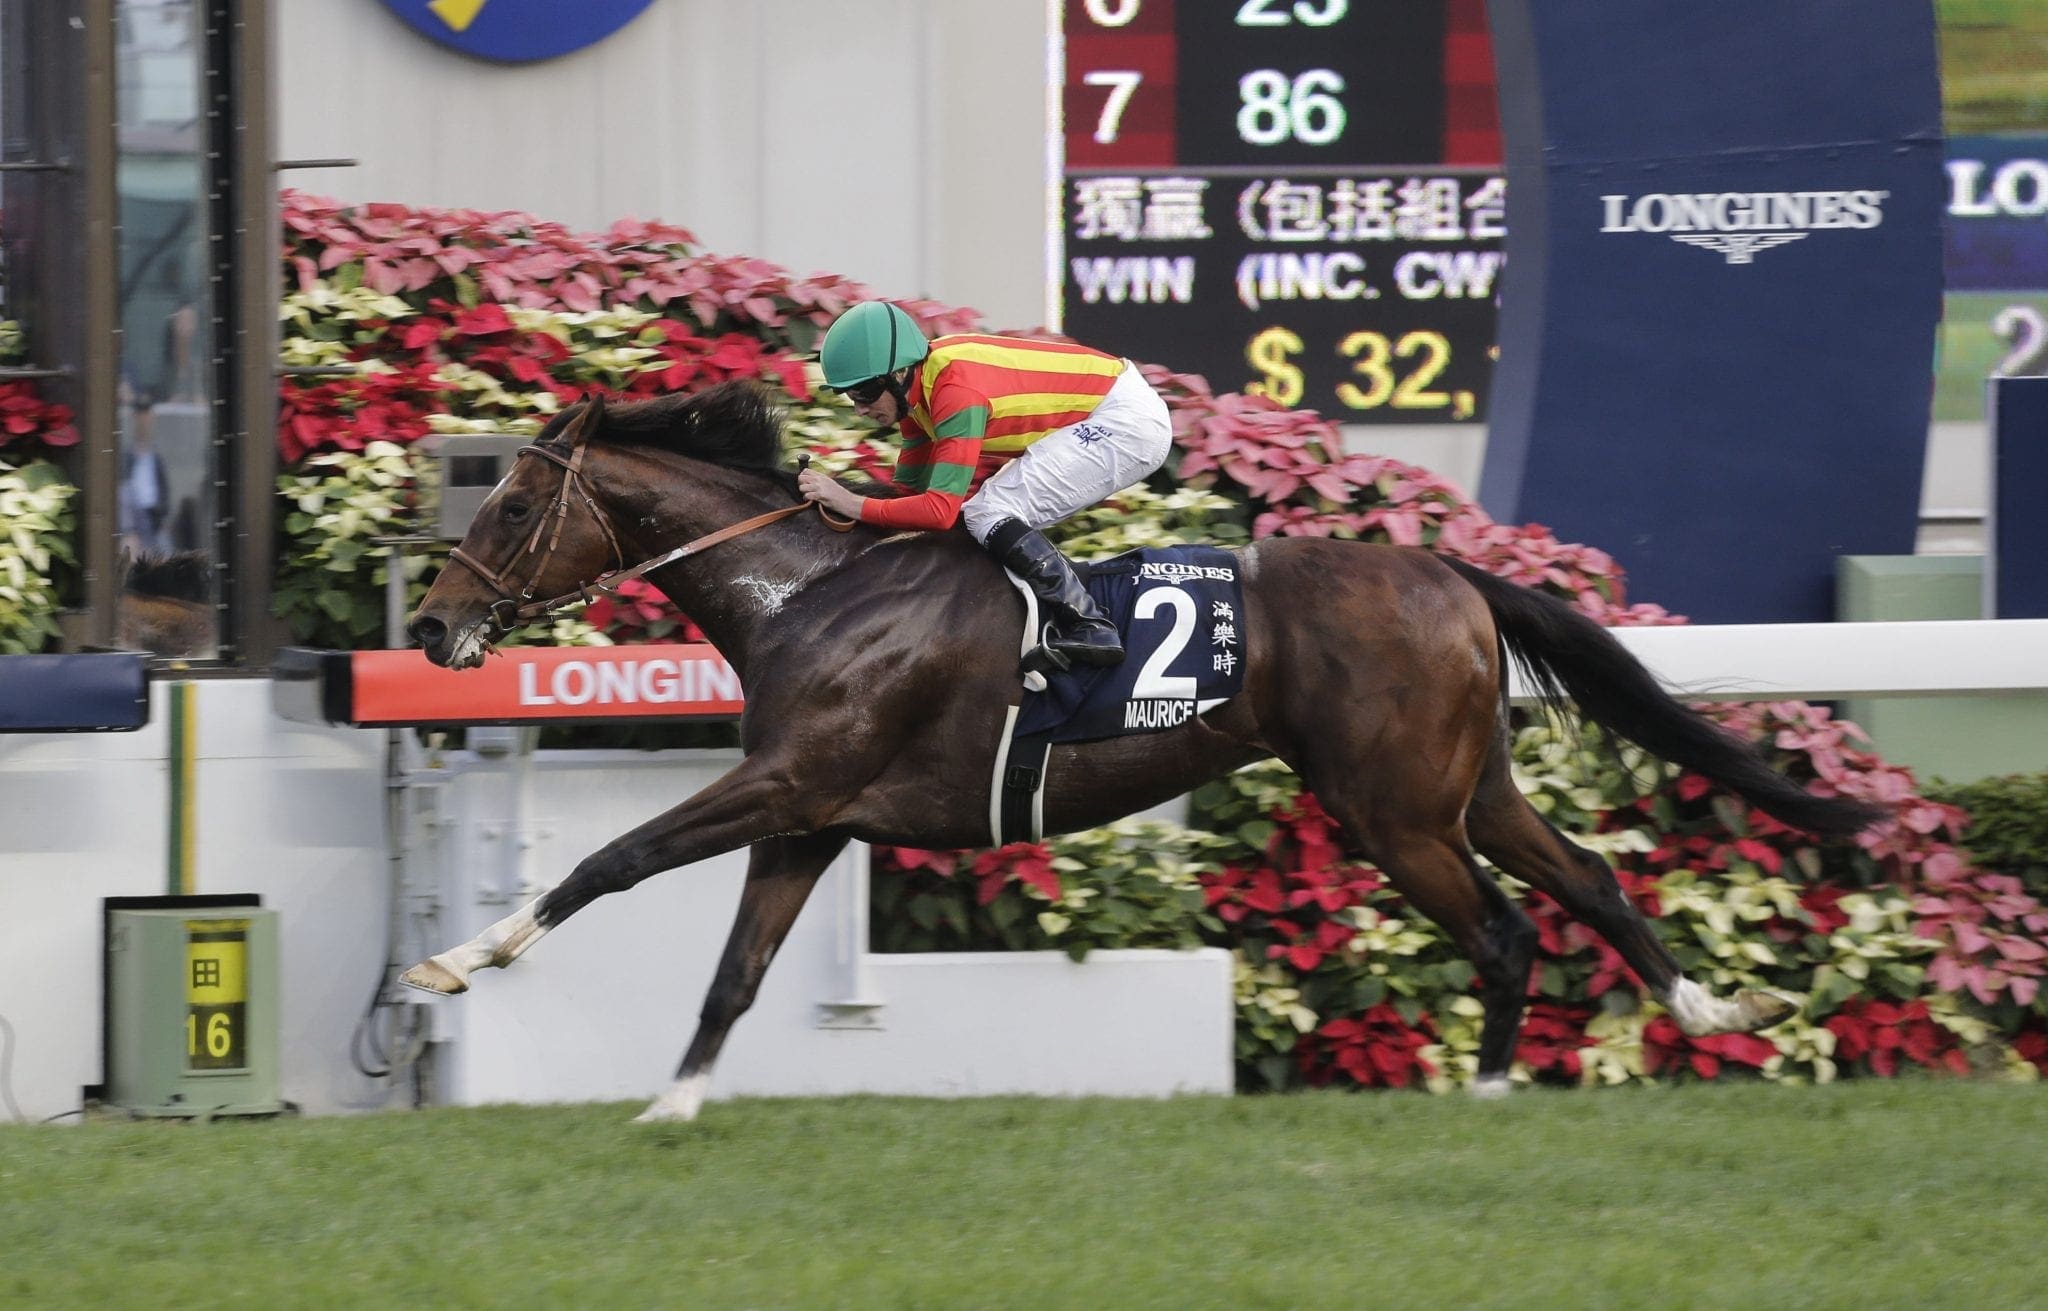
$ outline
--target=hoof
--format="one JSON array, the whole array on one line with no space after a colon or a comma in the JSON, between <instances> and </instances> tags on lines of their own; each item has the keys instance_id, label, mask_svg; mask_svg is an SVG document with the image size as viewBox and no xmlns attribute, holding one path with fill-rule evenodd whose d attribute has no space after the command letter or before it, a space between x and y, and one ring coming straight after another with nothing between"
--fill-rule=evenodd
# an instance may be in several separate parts
<instances>
[{"instance_id":1,"label":"hoof","mask_svg":"<svg viewBox=\"0 0 2048 1311\"><path fill-rule=\"evenodd\" d=\"M694 1119L694 1115L666 1107L658 1101L649 1106L633 1119L633 1123L688 1123Z\"/></svg>"},{"instance_id":2,"label":"hoof","mask_svg":"<svg viewBox=\"0 0 2048 1311\"><path fill-rule=\"evenodd\" d=\"M430 958L406 970L400 977L399 982L413 988L439 995L455 995L467 991L468 985L466 980Z\"/></svg>"},{"instance_id":3,"label":"hoof","mask_svg":"<svg viewBox=\"0 0 2048 1311\"><path fill-rule=\"evenodd\" d=\"M635 1119L635 1123L684 1123L693 1121L702 1105L709 1080L709 1074L701 1071L693 1075L681 1076L639 1115Z\"/></svg>"},{"instance_id":4,"label":"hoof","mask_svg":"<svg viewBox=\"0 0 2048 1311\"><path fill-rule=\"evenodd\" d=\"M1507 1098L1512 1090L1511 1081L1504 1075L1476 1077L1468 1087L1469 1096L1479 1100L1497 1100Z\"/></svg>"},{"instance_id":5,"label":"hoof","mask_svg":"<svg viewBox=\"0 0 2048 1311\"><path fill-rule=\"evenodd\" d=\"M1782 1022L1797 1013L1799 1007L1797 1003L1779 994L1767 991L1746 989L1737 993L1735 1001L1743 1010L1748 1021L1748 1031L1762 1030Z\"/></svg>"}]
</instances>

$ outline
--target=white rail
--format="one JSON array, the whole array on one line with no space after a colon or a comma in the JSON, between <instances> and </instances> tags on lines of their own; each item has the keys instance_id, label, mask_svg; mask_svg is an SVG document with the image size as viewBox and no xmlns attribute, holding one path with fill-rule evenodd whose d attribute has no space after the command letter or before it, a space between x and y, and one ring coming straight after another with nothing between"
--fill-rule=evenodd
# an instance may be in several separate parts
<instances>
[{"instance_id":1,"label":"white rail","mask_svg":"<svg viewBox=\"0 0 2048 1311\"><path fill-rule=\"evenodd\" d=\"M1831 700L1862 697L2025 694L2048 691L2048 619L1679 626L1613 629L1615 636L1660 677L1691 699L1744 700ZM1516 697L1527 696L1519 678L1513 688Z\"/></svg>"}]
</instances>

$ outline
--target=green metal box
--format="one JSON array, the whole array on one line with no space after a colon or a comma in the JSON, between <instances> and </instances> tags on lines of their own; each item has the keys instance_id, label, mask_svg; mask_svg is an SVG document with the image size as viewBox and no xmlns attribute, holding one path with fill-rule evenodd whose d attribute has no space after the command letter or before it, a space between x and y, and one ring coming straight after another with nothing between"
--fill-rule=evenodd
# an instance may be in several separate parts
<instances>
[{"instance_id":1,"label":"green metal box","mask_svg":"<svg viewBox=\"0 0 2048 1311\"><path fill-rule=\"evenodd\" d=\"M280 1093L277 914L255 905L213 905L107 910L105 1104L142 1116L203 1117L273 1114L286 1109Z\"/></svg>"}]
</instances>

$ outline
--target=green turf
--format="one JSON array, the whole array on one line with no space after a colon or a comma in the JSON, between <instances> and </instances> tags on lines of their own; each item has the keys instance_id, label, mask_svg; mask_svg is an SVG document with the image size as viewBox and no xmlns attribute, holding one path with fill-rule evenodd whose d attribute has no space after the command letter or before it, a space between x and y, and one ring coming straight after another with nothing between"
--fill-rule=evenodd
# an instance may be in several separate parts
<instances>
[{"instance_id":1,"label":"green turf","mask_svg":"<svg viewBox=\"0 0 2048 1311\"><path fill-rule=\"evenodd\" d=\"M19 1307L1231 1307L2016 1307L2048 1303L2048 1086L1900 1080L1803 1089L1764 1085L1521 1093L1501 1104L1403 1094L1182 1099L1170 1102L856 1099L712 1103L694 1126L634 1126L629 1106L507 1108L209 1125L133 1123L0 1130L0 1306Z\"/></svg>"},{"instance_id":2,"label":"green turf","mask_svg":"<svg viewBox=\"0 0 2048 1311\"><path fill-rule=\"evenodd\" d=\"M2048 7L2039 0L1940 0L1937 5L1946 129L1952 134L2048 131L2048 84L2040 73L2048 56Z\"/></svg>"},{"instance_id":3,"label":"green turf","mask_svg":"<svg viewBox=\"0 0 2048 1311\"><path fill-rule=\"evenodd\" d=\"M2015 359L2020 342L1997 334L1992 325L2001 311L2009 307L2029 308L2048 322L2048 291L2019 291L2015 292L1950 292L1945 298L1944 319L1940 330L1937 381L1932 417L1938 420L1978 421L1983 419L1986 377L2005 366L2026 374L2043 373L2044 359L2039 351Z\"/></svg>"}]
</instances>

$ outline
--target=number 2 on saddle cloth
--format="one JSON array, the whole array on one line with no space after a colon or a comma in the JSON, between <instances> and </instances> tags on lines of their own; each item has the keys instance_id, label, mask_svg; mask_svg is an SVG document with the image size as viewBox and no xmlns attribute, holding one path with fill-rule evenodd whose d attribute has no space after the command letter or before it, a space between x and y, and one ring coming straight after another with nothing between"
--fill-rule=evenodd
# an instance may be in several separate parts
<instances>
[{"instance_id":1,"label":"number 2 on saddle cloth","mask_svg":"<svg viewBox=\"0 0 2048 1311\"><path fill-rule=\"evenodd\" d=\"M1245 656L1238 557L1215 547L1145 548L1096 563L1076 565L1092 595L1124 636L1127 658L1114 667L1046 672L1047 688L1025 693L1004 748L1006 759L997 772L1001 793L992 803L992 833L998 844L1042 837L1037 805L1051 743L1087 741L1172 728L1236 695L1242 687Z\"/></svg>"}]
</instances>

